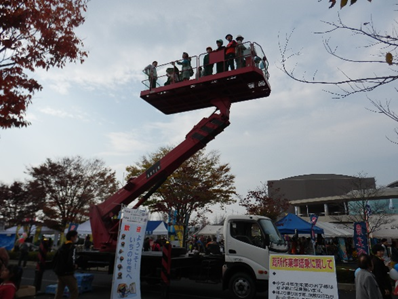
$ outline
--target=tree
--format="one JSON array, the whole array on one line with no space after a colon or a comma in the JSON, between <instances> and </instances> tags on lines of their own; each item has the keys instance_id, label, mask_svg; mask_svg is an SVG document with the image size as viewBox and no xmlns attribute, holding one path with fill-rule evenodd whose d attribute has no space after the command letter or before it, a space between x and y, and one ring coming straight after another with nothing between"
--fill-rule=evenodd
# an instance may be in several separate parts
<instances>
[{"instance_id":1,"label":"tree","mask_svg":"<svg viewBox=\"0 0 398 299\"><path fill-rule=\"evenodd\" d=\"M0 213L3 219L7 222L8 226L32 224L34 223L37 216L37 212L42 208L42 201L40 195L41 193L39 189L31 183L25 183L16 181L9 185L5 184L0 184Z\"/></svg>"},{"instance_id":2,"label":"tree","mask_svg":"<svg viewBox=\"0 0 398 299\"><path fill-rule=\"evenodd\" d=\"M395 20L389 33L387 30L382 33L376 28L372 19L364 21L360 26L356 27L349 26L344 23L339 14L337 22L322 22L328 25L330 29L322 32L314 32L323 36L323 42L326 53L334 58L336 62L343 62L345 69L337 69L340 74L342 79L332 80L319 80L319 73L316 69L310 77L305 74L296 74L296 67L298 64L294 63L294 67L289 66L293 59L301 55L301 51L293 52L290 49L290 42L293 32L287 36L284 43L279 42L279 47L281 55L282 70L292 79L301 83L327 85L331 87L336 87L337 91L327 90L334 98L344 98L354 94L363 93L367 93L390 84L394 84L398 77L396 68L398 64L395 59L398 57L398 36L395 25ZM377 110L373 112L382 113L398 123L398 115L390 108L391 100L375 100L367 97ZM332 44L331 36L334 35L339 42L346 32L350 35L351 41L356 40L360 41L360 44L351 46L357 50L351 52L351 57L337 46ZM363 76L350 75L361 65L367 65L372 67L372 71ZM348 3L346 0L341 0L343 6Z\"/></svg>"},{"instance_id":3,"label":"tree","mask_svg":"<svg viewBox=\"0 0 398 299\"><path fill-rule=\"evenodd\" d=\"M25 118L25 113L35 91L40 91L43 87L34 79L29 77L28 72L34 72L38 67L47 70L51 67L57 67L62 68L68 62L84 61L87 53L82 50L83 42L74 34L74 29L83 24L85 20L81 13L86 10L87 0L45 0L41 1L31 0L18 1L10 0L3 0L0 6L0 109L0 128L25 127L30 124Z\"/></svg>"},{"instance_id":4,"label":"tree","mask_svg":"<svg viewBox=\"0 0 398 299\"><path fill-rule=\"evenodd\" d=\"M247 214L266 216L270 218L275 221L279 215L286 211L290 206L289 202L283 195L279 195L278 192L280 190L273 190L278 197L274 198L269 196L268 188L273 186L268 186L264 183L263 183L254 190L248 192L247 196L240 199L240 205L246 208Z\"/></svg>"},{"instance_id":5,"label":"tree","mask_svg":"<svg viewBox=\"0 0 398 299\"><path fill-rule=\"evenodd\" d=\"M44 163L37 167L27 167L27 173L32 177L31 181L41 188L42 194L45 204L42 209L43 213L43 219L49 223L48 226L55 228L62 229L70 222L81 222L88 219L89 206L100 202L112 195L118 190L118 186L114 171L104 166L104 162L98 159L86 160L79 156L75 157L67 157L57 160L47 159Z\"/></svg>"},{"instance_id":6,"label":"tree","mask_svg":"<svg viewBox=\"0 0 398 299\"><path fill-rule=\"evenodd\" d=\"M186 236L186 232L188 224L196 224L197 220L190 223L190 216L195 212L197 213L197 219L204 217L204 213L211 212L210 207L215 204L220 204L222 209L225 204L229 204L233 202L232 196L235 195L234 175L230 174L230 169L229 165L220 163L220 154L214 151L205 154L203 149L187 160L171 175L167 179L161 186L148 200L144 205L148 206L151 212L170 213L174 210L175 220L175 224L184 226L184 239ZM144 157L135 165L125 168L130 176L137 176L163 157L173 148L169 147L162 147L156 152L149 155L149 157Z\"/></svg>"},{"instance_id":7,"label":"tree","mask_svg":"<svg viewBox=\"0 0 398 299\"><path fill-rule=\"evenodd\" d=\"M366 178L366 174L360 173L350 182L351 190L346 190L345 194L341 196L342 200L342 206L346 212L346 215L338 216L332 216L333 219L340 222L349 223L348 227L352 229L352 223L359 222L365 222L368 224L369 234L378 230L384 225L392 222L391 216L388 212L389 205L387 200L383 200L377 199L381 192L382 187L376 187Z\"/></svg>"}]
</instances>

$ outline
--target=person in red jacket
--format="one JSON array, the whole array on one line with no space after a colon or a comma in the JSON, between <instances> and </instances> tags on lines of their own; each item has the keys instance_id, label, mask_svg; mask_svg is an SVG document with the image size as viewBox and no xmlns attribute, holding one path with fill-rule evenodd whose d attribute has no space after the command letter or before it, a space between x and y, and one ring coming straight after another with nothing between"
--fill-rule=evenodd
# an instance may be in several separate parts
<instances>
[{"instance_id":1,"label":"person in red jacket","mask_svg":"<svg viewBox=\"0 0 398 299\"><path fill-rule=\"evenodd\" d=\"M0 298L3 299L14 299L15 295L16 292L19 287L20 282L22 277L22 270L19 266L15 265L10 265L2 269L0 274L0 278L4 281L0 284Z\"/></svg>"},{"instance_id":2,"label":"person in red jacket","mask_svg":"<svg viewBox=\"0 0 398 299\"><path fill-rule=\"evenodd\" d=\"M224 69L228 71L229 67L232 70L236 69L235 68L234 64L235 56L235 49L237 45L237 43L234 39L233 41L233 37L231 34L227 34L226 37L225 37L228 42L228 43L225 50L226 65Z\"/></svg>"}]
</instances>

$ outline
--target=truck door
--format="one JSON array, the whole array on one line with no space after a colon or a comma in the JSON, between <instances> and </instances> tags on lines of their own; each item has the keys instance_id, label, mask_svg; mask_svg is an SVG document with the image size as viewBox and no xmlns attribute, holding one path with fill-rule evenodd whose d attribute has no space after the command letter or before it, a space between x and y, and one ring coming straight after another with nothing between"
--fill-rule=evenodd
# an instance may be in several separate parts
<instances>
[{"instance_id":1,"label":"truck door","mask_svg":"<svg viewBox=\"0 0 398 299\"><path fill-rule=\"evenodd\" d=\"M268 264L269 255L268 250L265 245L265 237L259 225L256 221L249 221L238 219L240 220L230 220L228 230L228 236L226 239L225 250L226 248L225 257L226 262L230 262L235 263L239 262L247 264L252 268L258 279L268 279ZM260 272L264 273L265 270L267 274L263 274L258 276Z\"/></svg>"}]
</instances>

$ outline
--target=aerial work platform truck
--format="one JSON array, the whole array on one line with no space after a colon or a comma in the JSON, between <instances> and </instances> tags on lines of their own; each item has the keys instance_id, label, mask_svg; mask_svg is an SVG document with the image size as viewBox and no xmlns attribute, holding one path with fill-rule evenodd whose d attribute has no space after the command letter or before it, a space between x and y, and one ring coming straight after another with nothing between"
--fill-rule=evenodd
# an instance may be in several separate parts
<instances>
[{"instance_id":1,"label":"aerial work platform truck","mask_svg":"<svg viewBox=\"0 0 398 299\"><path fill-rule=\"evenodd\" d=\"M116 251L119 223L117 217L123 205L127 205L138 199L133 208L139 208L180 165L205 146L229 125L230 108L232 103L268 97L271 91L268 70L268 62L261 46L253 42L244 43L246 49L243 53L244 66L233 70L228 70L203 77L201 71L205 67L201 62L205 54L191 57L192 68L196 75L193 79L176 82L162 86L160 82L167 79L166 71L172 63L163 64L157 67L157 85L151 88L149 80L142 81L147 87L140 95L142 99L165 114L179 113L211 107L216 108L213 113L199 121L186 136L182 142L138 177L129 179L126 185L105 201L90 208L90 218L94 246L99 252L80 252L81 260L83 264L100 257L110 262L112 268L112 255ZM255 297L256 291L265 291L268 286L269 256L270 252L281 253L287 250L284 240L269 218L262 216L232 215L225 220L223 232L225 248L223 254L211 255L186 255L183 249L172 248L171 267L172 279L185 277L198 281L221 281L223 289L229 289L233 298L248 299ZM160 281L161 253L147 255L143 252L141 264L141 281L152 283ZM226 63L223 51L209 53L209 64Z\"/></svg>"}]
</instances>

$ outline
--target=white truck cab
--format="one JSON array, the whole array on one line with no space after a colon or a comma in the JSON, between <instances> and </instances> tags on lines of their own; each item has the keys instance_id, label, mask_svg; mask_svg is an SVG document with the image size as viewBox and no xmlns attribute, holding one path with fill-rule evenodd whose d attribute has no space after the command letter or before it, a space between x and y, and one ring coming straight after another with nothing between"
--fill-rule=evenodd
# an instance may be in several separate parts
<instances>
[{"instance_id":1,"label":"white truck cab","mask_svg":"<svg viewBox=\"0 0 398 299\"><path fill-rule=\"evenodd\" d=\"M256 291L264 291L268 289L269 267L269 257L270 253L287 253L287 245L277 229L272 222L270 218L262 216L242 215L232 215L227 217L224 223L225 264L223 268L223 288L230 290L234 298L245 299L254 298Z\"/></svg>"}]
</instances>

